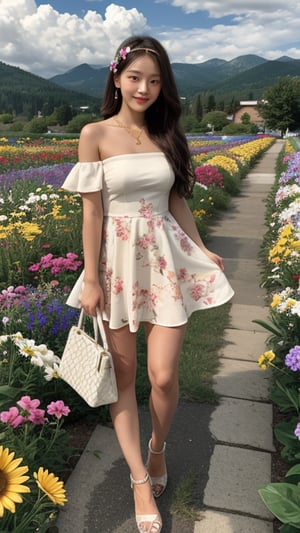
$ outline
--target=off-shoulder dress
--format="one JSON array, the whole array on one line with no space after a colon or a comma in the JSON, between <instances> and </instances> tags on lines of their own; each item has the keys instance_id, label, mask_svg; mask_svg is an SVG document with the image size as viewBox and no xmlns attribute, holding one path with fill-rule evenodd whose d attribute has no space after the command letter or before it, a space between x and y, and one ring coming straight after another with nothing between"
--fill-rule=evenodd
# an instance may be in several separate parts
<instances>
[{"instance_id":1,"label":"off-shoulder dress","mask_svg":"<svg viewBox=\"0 0 300 533\"><path fill-rule=\"evenodd\" d=\"M220 269L189 237L182 229L169 211L168 203L170 191L174 182L174 174L169 163L162 152L120 154L98 162L77 162L63 183L62 188L75 193L102 192L104 217L99 268L99 279L105 295L105 308L102 319L109 321L110 328L115 329L128 325L132 332L137 331L140 323L145 321L169 327L183 325L194 311L219 306L230 300L234 292L225 275ZM79 307L84 273L83 271L70 293L67 302L70 306Z\"/></svg>"}]
</instances>

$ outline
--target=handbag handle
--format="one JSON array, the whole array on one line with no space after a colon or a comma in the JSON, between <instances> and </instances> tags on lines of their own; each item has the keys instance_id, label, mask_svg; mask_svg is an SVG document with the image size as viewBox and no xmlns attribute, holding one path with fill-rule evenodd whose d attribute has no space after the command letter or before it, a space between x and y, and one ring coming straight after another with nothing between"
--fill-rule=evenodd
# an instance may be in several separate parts
<instances>
[{"instance_id":1,"label":"handbag handle","mask_svg":"<svg viewBox=\"0 0 300 533\"><path fill-rule=\"evenodd\" d=\"M93 317L94 338L97 343L98 343L98 337L99 337L98 333L100 330L100 335L102 340L103 346L103 347L107 352L108 350L108 345L105 330L103 324L102 317L99 308L96 308L96 317ZM81 330L82 326L85 313L83 309L81 309L81 310L78 322L78 326Z\"/></svg>"}]
</instances>

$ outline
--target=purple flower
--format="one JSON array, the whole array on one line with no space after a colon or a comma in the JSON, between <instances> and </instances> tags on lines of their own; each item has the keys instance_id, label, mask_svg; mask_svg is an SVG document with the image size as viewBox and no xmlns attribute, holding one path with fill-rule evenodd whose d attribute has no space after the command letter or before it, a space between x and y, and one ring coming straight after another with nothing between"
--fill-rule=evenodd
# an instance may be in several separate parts
<instances>
[{"instance_id":1,"label":"purple flower","mask_svg":"<svg viewBox=\"0 0 300 533\"><path fill-rule=\"evenodd\" d=\"M296 427L294 431L295 436L300 440L300 422L299 422Z\"/></svg>"},{"instance_id":2,"label":"purple flower","mask_svg":"<svg viewBox=\"0 0 300 533\"><path fill-rule=\"evenodd\" d=\"M290 368L293 372L300 370L300 345L296 345L292 348L291 348L285 358L285 362L286 366Z\"/></svg>"}]
</instances>

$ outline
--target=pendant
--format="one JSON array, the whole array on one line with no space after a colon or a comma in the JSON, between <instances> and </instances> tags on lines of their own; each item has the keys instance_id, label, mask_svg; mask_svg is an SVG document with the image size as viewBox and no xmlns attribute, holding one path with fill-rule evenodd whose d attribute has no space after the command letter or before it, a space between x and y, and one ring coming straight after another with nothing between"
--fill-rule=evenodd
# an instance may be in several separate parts
<instances>
[{"instance_id":1,"label":"pendant","mask_svg":"<svg viewBox=\"0 0 300 533\"><path fill-rule=\"evenodd\" d=\"M136 145L141 145L141 140L140 139L136 139Z\"/></svg>"}]
</instances>

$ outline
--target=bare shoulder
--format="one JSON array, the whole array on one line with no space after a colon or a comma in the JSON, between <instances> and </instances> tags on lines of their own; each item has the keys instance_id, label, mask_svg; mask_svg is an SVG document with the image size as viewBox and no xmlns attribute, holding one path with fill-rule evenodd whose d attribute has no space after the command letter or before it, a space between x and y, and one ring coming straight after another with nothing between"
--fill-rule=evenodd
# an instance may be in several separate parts
<instances>
[{"instance_id":1,"label":"bare shoulder","mask_svg":"<svg viewBox=\"0 0 300 533\"><path fill-rule=\"evenodd\" d=\"M80 139L84 140L88 140L89 142L94 141L98 142L99 141L99 137L101 137L101 133L103 129L103 121L98 121L96 122L92 122L85 125L82 129L80 135Z\"/></svg>"},{"instance_id":2,"label":"bare shoulder","mask_svg":"<svg viewBox=\"0 0 300 533\"><path fill-rule=\"evenodd\" d=\"M103 137L105 130L104 121L99 121L97 122L89 123L85 125L82 129L80 134L79 145L79 157L81 161L94 161L100 159L99 152L99 147L101 144L101 138Z\"/></svg>"}]
</instances>

